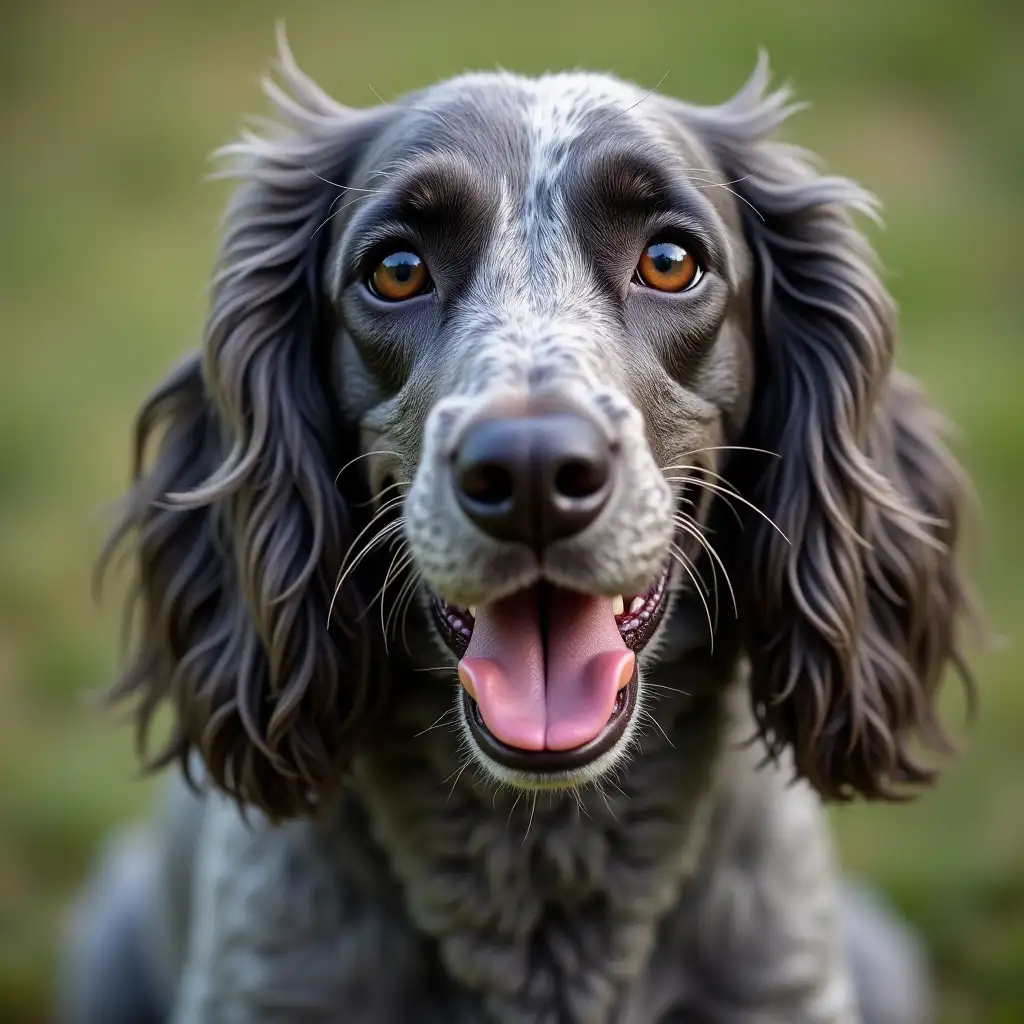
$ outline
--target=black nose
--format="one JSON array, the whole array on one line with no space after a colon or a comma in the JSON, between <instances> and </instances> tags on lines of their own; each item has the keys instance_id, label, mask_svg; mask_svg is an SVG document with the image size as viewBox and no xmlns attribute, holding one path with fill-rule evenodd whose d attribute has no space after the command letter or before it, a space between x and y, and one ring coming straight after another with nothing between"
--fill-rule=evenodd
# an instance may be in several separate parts
<instances>
[{"instance_id":1,"label":"black nose","mask_svg":"<svg viewBox=\"0 0 1024 1024\"><path fill-rule=\"evenodd\" d=\"M598 425L576 413L553 414L479 420L466 431L454 458L455 491L461 508L482 530L499 540L523 542L537 549L580 532L595 519L608 500L612 487L612 449Z\"/></svg>"}]
</instances>

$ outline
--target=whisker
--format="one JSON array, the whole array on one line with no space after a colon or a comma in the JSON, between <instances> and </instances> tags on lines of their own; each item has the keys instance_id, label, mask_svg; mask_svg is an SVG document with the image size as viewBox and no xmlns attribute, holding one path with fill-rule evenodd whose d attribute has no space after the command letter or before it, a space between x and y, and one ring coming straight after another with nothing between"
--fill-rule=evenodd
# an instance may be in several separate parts
<instances>
[{"instance_id":1,"label":"whisker","mask_svg":"<svg viewBox=\"0 0 1024 1024\"><path fill-rule=\"evenodd\" d=\"M364 193L376 194L382 191L381 189L366 189L349 186L338 183L326 178L310 168L306 165L306 170L321 181L327 184L344 191Z\"/></svg>"},{"instance_id":2,"label":"whisker","mask_svg":"<svg viewBox=\"0 0 1024 1024\"><path fill-rule=\"evenodd\" d=\"M699 581L705 595L712 591L707 585L693 560L673 541L670 544L670 550L691 567L696 577ZM713 596L714 600L713 631L717 629L719 617L719 601L717 583L717 574L714 578Z\"/></svg>"},{"instance_id":3,"label":"whisker","mask_svg":"<svg viewBox=\"0 0 1024 1024\"><path fill-rule=\"evenodd\" d=\"M536 807L537 797L537 793L535 789L533 796L527 828L522 841L521 846L525 846L532 824Z\"/></svg>"},{"instance_id":4,"label":"whisker","mask_svg":"<svg viewBox=\"0 0 1024 1024\"><path fill-rule=\"evenodd\" d=\"M405 497L404 495L398 495L382 503L376 510L371 518L369 525L388 512L401 505ZM366 503L362 503L359 507L365 507Z\"/></svg>"},{"instance_id":5,"label":"whisker","mask_svg":"<svg viewBox=\"0 0 1024 1024\"><path fill-rule=\"evenodd\" d=\"M712 187L716 185L726 186L740 183L751 178L762 171L761 165L754 170L740 177L719 183L715 183L711 186L703 186L706 187ZM683 170L692 171L702 171L710 173L716 173L716 171L703 168L686 168Z\"/></svg>"},{"instance_id":6,"label":"whisker","mask_svg":"<svg viewBox=\"0 0 1024 1024\"><path fill-rule=\"evenodd\" d=\"M757 506L733 490L729 490L717 484L691 477L692 478L683 478L688 482L712 491L717 494L727 495L740 501L764 519L768 524L772 526L787 543L791 543L786 535L770 517Z\"/></svg>"},{"instance_id":7,"label":"whisker","mask_svg":"<svg viewBox=\"0 0 1024 1024\"><path fill-rule=\"evenodd\" d=\"M416 592L416 588L422 579L422 571L417 569L411 578L413 581L413 585L409 587L408 592L401 615L402 620L401 633L403 648L410 657L412 657L412 652L409 646L407 633L408 617Z\"/></svg>"},{"instance_id":8,"label":"whisker","mask_svg":"<svg viewBox=\"0 0 1024 1024\"><path fill-rule=\"evenodd\" d=\"M677 459L686 459L693 455L699 455L704 452L756 452L760 455L770 455L774 460L783 458L776 452L772 452L767 449L757 449L747 444L711 444L700 449L691 449L676 456ZM663 466L662 469L672 469L672 466Z\"/></svg>"},{"instance_id":9,"label":"whisker","mask_svg":"<svg viewBox=\"0 0 1024 1024\"><path fill-rule=\"evenodd\" d=\"M731 581L717 553L695 527L687 523L682 523L677 517L676 524L687 536L694 537L704 550L708 552L712 560L712 566L715 602L715 621L717 626L719 614L718 571L720 567L725 578L736 617L738 617L737 604Z\"/></svg>"},{"instance_id":10,"label":"whisker","mask_svg":"<svg viewBox=\"0 0 1024 1024\"><path fill-rule=\"evenodd\" d=\"M657 92L657 91L667 78L671 71L667 70L653 87L647 93L630 105L614 113L601 123L600 127L604 127L611 123L618 118L625 115L639 106Z\"/></svg>"},{"instance_id":11,"label":"whisker","mask_svg":"<svg viewBox=\"0 0 1024 1024\"><path fill-rule=\"evenodd\" d=\"M687 564L687 560L681 559L675 550L670 550L670 554L681 566L697 587L697 592L705 609L709 628L710 646L712 655L714 648L714 628L710 610L705 597L702 591L702 585L697 580Z\"/></svg>"},{"instance_id":12,"label":"whisker","mask_svg":"<svg viewBox=\"0 0 1024 1024\"><path fill-rule=\"evenodd\" d=\"M511 807L506 823L506 830L510 826L511 818L521 798L523 790L520 790L517 794L515 799Z\"/></svg>"},{"instance_id":13,"label":"whisker","mask_svg":"<svg viewBox=\"0 0 1024 1024\"><path fill-rule=\"evenodd\" d=\"M390 455L400 459L399 453L389 450L373 450L359 454L345 463L338 472L334 481L336 487L341 476L350 466L363 459L379 455Z\"/></svg>"},{"instance_id":14,"label":"whisker","mask_svg":"<svg viewBox=\"0 0 1024 1024\"><path fill-rule=\"evenodd\" d=\"M700 524L693 520L686 520L681 512L674 516L674 520L688 535L693 536L718 566L721 570L729 590L736 617L738 618L738 606L734 590L727 570L721 558L714 547L702 532Z\"/></svg>"},{"instance_id":15,"label":"whisker","mask_svg":"<svg viewBox=\"0 0 1024 1024\"><path fill-rule=\"evenodd\" d=\"M396 481L384 487L378 492L367 500L359 503L355 503L354 507L362 509L371 506L380 501L381 497L389 491L398 488L405 486L411 486L411 481L403 480L401 481ZM399 503L405 499L406 495L403 491L403 493L394 498L387 499L390 502L394 502Z\"/></svg>"},{"instance_id":16,"label":"whisker","mask_svg":"<svg viewBox=\"0 0 1024 1024\"><path fill-rule=\"evenodd\" d=\"M436 117L450 129L451 125L446 120L439 112L430 108L410 107L406 108L412 110L419 112L431 114ZM386 101L368 82L368 86L375 96L383 105L388 106L393 105Z\"/></svg>"},{"instance_id":17,"label":"whisker","mask_svg":"<svg viewBox=\"0 0 1024 1024\"><path fill-rule=\"evenodd\" d=\"M728 490L729 494L740 497L734 485L725 477L706 467L699 465L684 464L668 467L669 470L691 470L714 478L721 482ZM742 520L732 504L726 501L742 529ZM677 481L681 480L685 483L691 482L696 483L696 478L684 478L666 478Z\"/></svg>"},{"instance_id":18,"label":"whisker","mask_svg":"<svg viewBox=\"0 0 1024 1024\"><path fill-rule=\"evenodd\" d=\"M582 796L579 790L574 787L572 791L578 810L578 814L581 813L591 820L594 820L585 806Z\"/></svg>"},{"instance_id":19,"label":"whisker","mask_svg":"<svg viewBox=\"0 0 1024 1024\"><path fill-rule=\"evenodd\" d=\"M448 804L458 784L459 780L466 769L471 763L473 759L470 758L466 760L458 771L446 798L446 805Z\"/></svg>"},{"instance_id":20,"label":"whisker","mask_svg":"<svg viewBox=\"0 0 1024 1024\"><path fill-rule=\"evenodd\" d=\"M352 561L350 565L341 572L335 586L329 606L327 620L329 626L336 600L345 581L348 577L374 547L381 543L391 534L404 525L404 517L400 517L394 521L385 525L367 542L359 553ZM358 536L362 536L368 526Z\"/></svg>"},{"instance_id":21,"label":"whisker","mask_svg":"<svg viewBox=\"0 0 1024 1024\"><path fill-rule=\"evenodd\" d=\"M687 176L687 180L689 180L689 173L694 172L712 174L721 174L722 172L720 168L713 168L694 166L686 166L679 169ZM697 181L701 179L693 179Z\"/></svg>"},{"instance_id":22,"label":"whisker","mask_svg":"<svg viewBox=\"0 0 1024 1024\"><path fill-rule=\"evenodd\" d=\"M379 598L380 600L391 581L393 571L397 562L402 558L407 559L411 557L410 553L406 551L407 541L399 535L399 546L393 557L385 574L383 584L375 593L367 604L368 607L373 605ZM394 541L395 537L393 533L389 540Z\"/></svg>"},{"instance_id":23,"label":"whisker","mask_svg":"<svg viewBox=\"0 0 1024 1024\"><path fill-rule=\"evenodd\" d=\"M696 487L700 485L700 479L687 476L668 476L664 478L669 482L679 482L684 484L684 485L693 483ZM720 498L730 510L742 530L743 524L742 518L730 500L728 496L722 495ZM696 503L685 499L681 499L696 509Z\"/></svg>"},{"instance_id":24,"label":"whisker","mask_svg":"<svg viewBox=\"0 0 1024 1024\"><path fill-rule=\"evenodd\" d=\"M654 725L664 738L671 748L675 749L674 744L661 724L651 712L644 708L640 709L642 717L648 720Z\"/></svg>"},{"instance_id":25,"label":"whisker","mask_svg":"<svg viewBox=\"0 0 1024 1024\"><path fill-rule=\"evenodd\" d=\"M605 781L619 792L627 801L629 798L628 794L622 788L618 783L617 779L611 776L607 776Z\"/></svg>"},{"instance_id":26,"label":"whisker","mask_svg":"<svg viewBox=\"0 0 1024 1024\"><path fill-rule=\"evenodd\" d=\"M663 684L644 682L644 689L652 689L660 691L669 692L688 697L694 696L691 692Z\"/></svg>"},{"instance_id":27,"label":"whisker","mask_svg":"<svg viewBox=\"0 0 1024 1024\"><path fill-rule=\"evenodd\" d=\"M701 181L705 183L703 187L721 187L744 203L764 222L766 219L752 202L742 195L742 194L723 183L713 182L706 179L689 177L689 181ZM699 184L696 188L702 187Z\"/></svg>"},{"instance_id":28,"label":"whisker","mask_svg":"<svg viewBox=\"0 0 1024 1024\"><path fill-rule=\"evenodd\" d=\"M350 544L345 556L342 560L341 566L343 570L352 551L364 535L372 529L375 523L389 512L393 510L401 501L401 495L386 502L370 519L368 523L363 527ZM394 522L404 521L404 517L400 517Z\"/></svg>"},{"instance_id":29,"label":"whisker","mask_svg":"<svg viewBox=\"0 0 1024 1024\"><path fill-rule=\"evenodd\" d=\"M744 451L764 454L780 459L783 457L778 453L773 451L755 447L732 445L722 445L718 446L709 446L691 450L680 454L675 458L684 458L701 453L715 451ZM680 467L662 466L662 470Z\"/></svg>"},{"instance_id":30,"label":"whisker","mask_svg":"<svg viewBox=\"0 0 1024 1024\"><path fill-rule=\"evenodd\" d=\"M701 591L706 595L712 593L712 589L708 585L693 559L691 559L682 547L674 541L670 541L670 553L674 554L691 568L696 575L696 578L699 582ZM717 624L717 594L716 597L716 613L715 620Z\"/></svg>"},{"instance_id":31,"label":"whisker","mask_svg":"<svg viewBox=\"0 0 1024 1024\"><path fill-rule=\"evenodd\" d=\"M394 636L394 631L397 627L403 610L407 613L409 605L416 587L422 576L422 571L415 569L409 575L398 592L389 615L385 629L385 633ZM403 617L403 640L407 653L408 649L404 628L407 617Z\"/></svg>"},{"instance_id":32,"label":"whisker","mask_svg":"<svg viewBox=\"0 0 1024 1024\"><path fill-rule=\"evenodd\" d=\"M596 788L604 803L608 812L614 821L618 822L619 820L609 801L603 786L598 782L595 788Z\"/></svg>"},{"instance_id":33,"label":"whisker","mask_svg":"<svg viewBox=\"0 0 1024 1024\"><path fill-rule=\"evenodd\" d=\"M384 606L385 608L384 595L388 587L398 580L414 561L414 556L408 549L407 541L403 538L399 544L385 577L385 581L377 596L380 601L380 612L381 628L385 643L385 650L387 650L387 641L391 619L390 613L385 625ZM415 580L415 572L403 581L399 591L399 595L392 604L392 612L410 579Z\"/></svg>"},{"instance_id":34,"label":"whisker","mask_svg":"<svg viewBox=\"0 0 1024 1024\"><path fill-rule=\"evenodd\" d=\"M432 724L420 731L414 734L414 738L417 738L439 727L445 718L455 710L454 706L444 711Z\"/></svg>"},{"instance_id":35,"label":"whisker","mask_svg":"<svg viewBox=\"0 0 1024 1024\"><path fill-rule=\"evenodd\" d=\"M677 466L668 466L667 469L672 470L676 469L687 470L691 470L711 476L720 481L726 488L729 494L737 498L741 497L738 491L732 481L726 477L705 466L688 464ZM666 479L681 480L688 482L696 483L696 479L689 479L685 477L666 477ZM731 503L728 507L732 508ZM735 515L735 508L733 512Z\"/></svg>"},{"instance_id":36,"label":"whisker","mask_svg":"<svg viewBox=\"0 0 1024 1024\"><path fill-rule=\"evenodd\" d=\"M680 464L666 467L665 472L684 471L691 471L705 474L722 482L723 484L732 488L733 486L727 478L704 466L697 464Z\"/></svg>"},{"instance_id":37,"label":"whisker","mask_svg":"<svg viewBox=\"0 0 1024 1024\"><path fill-rule=\"evenodd\" d=\"M392 521L383 524L352 560L341 575L338 583L339 587L376 545L382 543L401 529L404 525L404 517L400 517Z\"/></svg>"},{"instance_id":38,"label":"whisker","mask_svg":"<svg viewBox=\"0 0 1024 1024\"><path fill-rule=\"evenodd\" d=\"M385 653L388 654L388 627L385 622L385 609L384 595L392 579L397 579L400 573L413 561L414 555L406 550L407 542L403 541L399 547L385 575L384 582L378 594L373 600L380 598L380 621L383 638ZM397 572L394 568L401 557Z\"/></svg>"},{"instance_id":39,"label":"whisker","mask_svg":"<svg viewBox=\"0 0 1024 1024\"><path fill-rule=\"evenodd\" d=\"M367 195L360 195L349 202L342 205L336 210L332 212L319 224L310 237L311 241L327 223L341 212L350 207L360 200L367 198ZM335 205L332 201L331 208Z\"/></svg>"}]
</instances>

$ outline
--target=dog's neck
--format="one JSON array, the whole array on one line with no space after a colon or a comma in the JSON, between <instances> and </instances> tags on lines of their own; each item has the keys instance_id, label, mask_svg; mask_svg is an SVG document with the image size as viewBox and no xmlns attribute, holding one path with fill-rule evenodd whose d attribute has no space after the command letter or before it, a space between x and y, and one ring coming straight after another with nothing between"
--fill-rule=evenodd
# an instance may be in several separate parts
<instances>
[{"instance_id":1,"label":"dog's neck","mask_svg":"<svg viewBox=\"0 0 1024 1024\"><path fill-rule=\"evenodd\" d=\"M486 1006L492 1020L504 1022L555 1020L584 1024L604 1022L643 969L655 941L657 925L674 901L701 848L726 714L723 697L736 660L720 647L714 657L695 637L685 610L676 612L661 649L664 660L644 672L650 694L633 758L612 780L574 793L533 794L496 788L460 749L460 734L444 711L452 706L455 684L423 671L395 680L387 731L357 765L354 780L379 842L404 890L407 909L419 929L435 938L447 971Z\"/></svg>"}]
</instances>

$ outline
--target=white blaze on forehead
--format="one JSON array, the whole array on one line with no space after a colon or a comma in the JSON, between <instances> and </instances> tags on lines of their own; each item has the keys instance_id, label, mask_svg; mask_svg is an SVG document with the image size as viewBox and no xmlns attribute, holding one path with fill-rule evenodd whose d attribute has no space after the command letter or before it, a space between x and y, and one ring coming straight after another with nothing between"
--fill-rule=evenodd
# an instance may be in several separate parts
<instances>
[{"instance_id":1,"label":"white blaze on forehead","mask_svg":"<svg viewBox=\"0 0 1024 1024\"><path fill-rule=\"evenodd\" d=\"M522 104L519 114L526 141L526 173L508 174L499 183L500 194L494 227L486 254L475 280L476 300L465 307L461 325L471 357L464 362L465 376L489 388L499 380L518 387L531 373L546 370L563 380L576 379L596 387L600 381L593 355L594 339L601 334L601 304L595 304L591 263L573 232L565 187L566 167L578 155L581 138L607 120L609 132L615 130L614 118L631 110L644 95L635 87L603 76L573 73L520 81Z\"/></svg>"},{"instance_id":2,"label":"white blaze on forehead","mask_svg":"<svg viewBox=\"0 0 1024 1024\"><path fill-rule=\"evenodd\" d=\"M550 170L554 163L552 154L558 151L561 144L570 143L582 133L595 110L607 110L610 117L620 112L625 113L638 99L637 87L604 76L581 74L562 74L543 77L531 82L530 98L524 115L531 148L531 178Z\"/></svg>"},{"instance_id":3,"label":"white blaze on forehead","mask_svg":"<svg viewBox=\"0 0 1024 1024\"><path fill-rule=\"evenodd\" d=\"M530 247L545 249L567 226L561 180L575 141L591 126L596 111L608 111L608 122L619 112L624 112L637 102L637 90L633 86L602 76L583 74L564 74L543 77L530 83L530 92L524 116L528 142L529 162L525 189L523 226Z\"/></svg>"}]
</instances>

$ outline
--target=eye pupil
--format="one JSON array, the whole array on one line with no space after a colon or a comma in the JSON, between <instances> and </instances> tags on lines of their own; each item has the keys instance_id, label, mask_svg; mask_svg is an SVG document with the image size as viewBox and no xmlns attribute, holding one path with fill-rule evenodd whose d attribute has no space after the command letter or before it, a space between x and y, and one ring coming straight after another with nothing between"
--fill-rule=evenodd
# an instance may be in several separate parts
<instances>
[{"instance_id":1,"label":"eye pupil","mask_svg":"<svg viewBox=\"0 0 1024 1024\"><path fill-rule=\"evenodd\" d=\"M652 261L656 269L660 273L668 273L675 268L676 261L669 254L662 252L657 252L652 256Z\"/></svg>"}]
</instances>

